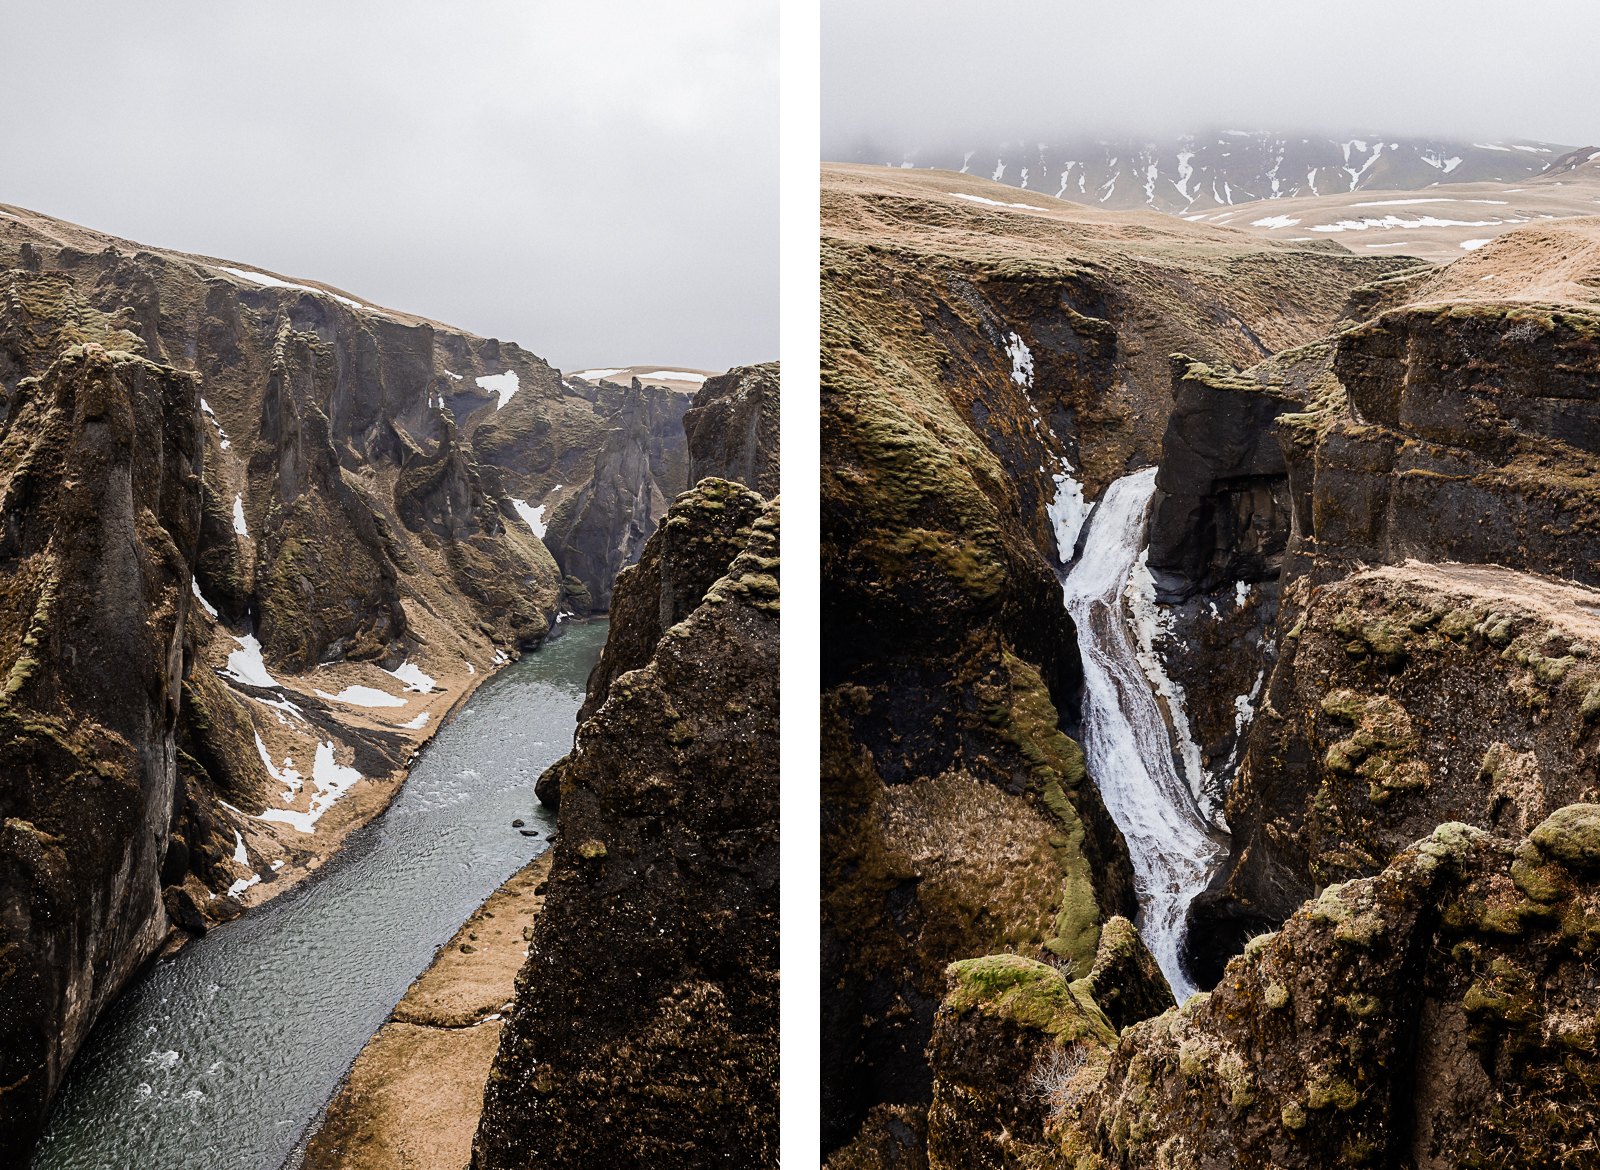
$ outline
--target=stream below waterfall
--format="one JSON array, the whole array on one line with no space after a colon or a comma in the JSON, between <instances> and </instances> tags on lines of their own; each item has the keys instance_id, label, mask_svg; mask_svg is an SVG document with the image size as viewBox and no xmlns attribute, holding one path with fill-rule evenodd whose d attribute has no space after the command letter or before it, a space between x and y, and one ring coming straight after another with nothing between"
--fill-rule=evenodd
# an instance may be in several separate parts
<instances>
[{"instance_id":1,"label":"stream below waterfall","mask_svg":"<svg viewBox=\"0 0 1600 1170\"><path fill-rule=\"evenodd\" d=\"M579 624L482 684L462 711L429 742L387 812L351 836L341 851L303 884L185 947L175 958L153 965L104 1015L75 1061L31 1170L279 1170L338 1086L352 1061L436 951L491 892L545 848L555 820L536 804L533 785L541 770L569 750L588 675L606 638L605 622ZM519 816L540 834L525 838L510 823Z\"/></svg>"},{"instance_id":2,"label":"stream below waterfall","mask_svg":"<svg viewBox=\"0 0 1600 1170\"><path fill-rule=\"evenodd\" d=\"M1063 579L1064 604L1075 623L1083 666L1082 743L1089 770L1108 810L1127 842L1134 870L1140 910L1139 929L1180 1004L1197 989L1183 970L1180 956L1188 907L1224 859L1225 847L1205 817L1175 761L1171 733L1151 685L1138 660L1129 627L1124 591L1146 542L1148 511L1155 488L1155 468L1148 468L1113 482L1091 515L1082 555Z\"/></svg>"}]
</instances>

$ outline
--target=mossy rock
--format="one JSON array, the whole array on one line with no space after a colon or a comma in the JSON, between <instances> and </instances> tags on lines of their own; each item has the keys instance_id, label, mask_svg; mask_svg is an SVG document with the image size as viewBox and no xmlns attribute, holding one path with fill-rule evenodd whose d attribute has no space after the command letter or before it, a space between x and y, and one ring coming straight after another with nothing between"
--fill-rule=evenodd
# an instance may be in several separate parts
<instances>
[{"instance_id":1,"label":"mossy rock","mask_svg":"<svg viewBox=\"0 0 1600 1170\"><path fill-rule=\"evenodd\" d=\"M1533 830L1529 837L1543 853L1571 869L1585 871L1600 870L1600 804L1574 804L1558 810Z\"/></svg>"},{"instance_id":2,"label":"mossy rock","mask_svg":"<svg viewBox=\"0 0 1600 1170\"><path fill-rule=\"evenodd\" d=\"M958 1014L975 1008L1025 1027L1042 1031L1066 1041L1091 1040L1113 1045L1117 1036L1095 1003L1076 994L1060 970L1047 964L1015 954L999 954L955 962L946 969L949 988L944 1005Z\"/></svg>"}]
</instances>

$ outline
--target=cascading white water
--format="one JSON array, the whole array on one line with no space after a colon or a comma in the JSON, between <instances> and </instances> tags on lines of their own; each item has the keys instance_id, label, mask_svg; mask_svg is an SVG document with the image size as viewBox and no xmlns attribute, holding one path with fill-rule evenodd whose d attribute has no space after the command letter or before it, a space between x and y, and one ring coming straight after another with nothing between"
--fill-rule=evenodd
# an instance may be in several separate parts
<instances>
[{"instance_id":1,"label":"cascading white water","mask_svg":"<svg viewBox=\"0 0 1600 1170\"><path fill-rule=\"evenodd\" d=\"M1189 787L1176 768L1167 724L1137 657L1127 624L1123 592L1145 542L1148 508L1155 489L1155 468L1149 468L1113 482L1091 517L1083 554L1063 581L1064 604L1075 622L1084 673L1082 739L1088 765L1106 806L1126 840L1134 867L1143 938L1180 1002L1197 990L1184 973L1179 957L1188 906L1221 862L1224 849L1211 833Z\"/></svg>"}]
</instances>

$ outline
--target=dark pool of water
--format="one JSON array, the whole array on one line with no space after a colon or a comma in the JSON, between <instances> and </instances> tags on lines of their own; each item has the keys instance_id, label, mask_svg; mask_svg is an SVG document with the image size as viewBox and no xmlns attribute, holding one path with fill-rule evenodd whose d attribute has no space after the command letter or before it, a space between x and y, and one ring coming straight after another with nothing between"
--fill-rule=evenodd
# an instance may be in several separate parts
<instances>
[{"instance_id":1,"label":"dark pool of water","mask_svg":"<svg viewBox=\"0 0 1600 1170\"><path fill-rule=\"evenodd\" d=\"M493 890L544 848L553 823L533 798L533 778L569 749L586 678L605 640L604 622L578 626L482 685L462 712L430 742L392 806L307 883L188 946L173 960L157 964L106 1013L75 1062L32 1167L41 1170L278 1170L332 1094L353 1060L433 954ZM542 835L524 838L510 823L519 816Z\"/></svg>"}]
</instances>

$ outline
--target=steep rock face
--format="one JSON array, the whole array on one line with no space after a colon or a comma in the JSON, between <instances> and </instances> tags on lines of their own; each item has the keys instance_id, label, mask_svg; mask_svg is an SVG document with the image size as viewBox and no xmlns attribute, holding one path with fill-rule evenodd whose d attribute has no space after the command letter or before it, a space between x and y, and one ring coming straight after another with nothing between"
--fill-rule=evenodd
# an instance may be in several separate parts
<instances>
[{"instance_id":1,"label":"steep rock face","mask_svg":"<svg viewBox=\"0 0 1600 1170\"><path fill-rule=\"evenodd\" d=\"M934 1095L928 1118L928 1163L931 1170L999 1170L1050 1165L1052 1158L1044 1128L1060 1096L1080 1073L1085 1049L1098 1052L1116 1043L1116 1032L1080 983L1070 983L1058 968L1014 955L1003 954L956 962L947 971L948 987L937 1015L928 1057L935 1072Z\"/></svg>"},{"instance_id":2,"label":"steep rock face","mask_svg":"<svg viewBox=\"0 0 1600 1170\"><path fill-rule=\"evenodd\" d=\"M1105 1068L1080 1080L1052 1124L1059 1166L1174 1168L1412 1166L1429 1170L1471 1166L1553 1167L1591 1160L1600 1126L1600 1054L1596 1039L1600 986L1592 963L1600 932L1600 805L1560 808L1518 843L1452 822L1403 851L1377 876L1332 886L1231 962L1215 991L1125 1031L1113 1051L1090 1040L1082 1045L1084 1066Z\"/></svg>"},{"instance_id":3,"label":"steep rock face","mask_svg":"<svg viewBox=\"0 0 1600 1170\"><path fill-rule=\"evenodd\" d=\"M1475 300L1401 305L1341 333L1323 349L1317 394L1277 422L1287 476L1291 527L1268 680L1226 811L1235 834L1230 863L1192 909L1193 958L1214 978L1249 933L1271 926L1327 882L1377 872L1403 843L1445 819L1513 832L1550 803L1585 798L1593 786L1593 728L1581 715L1593 593L1555 580L1595 584L1600 484L1600 318L1582 301L1556 305ZM1518 256L1517 232L1491 247ZM1409 291L1437 295L1442 275Z\"/></svg>"},{"instance_id":4,"label":"steep rock face","mask_svg":"<svg viewBox=\"0 0 1600 1170\"><path fill-rule=\"evenodd\" d=\"M741 483L769 498L779 494L779 407L777 362L736 368L706 381L683 420L689 448L689 483L698 483L708 475Z\"/></svg>"},{"instance_id":5,"label":"steep rock face","mask_svg":"<svg viewBox=\"0 0 1600 1170\"><path fill-rule=\"evenodd\" d=\"M577 716L580 726L603 705L615 680L648 664L665 632L690 616L748 541L750 529L765 507L760 496L730 481L709 478L695 487L698 506L690 512L669 512L653 539L658 543L657 553L619 573L606 644L589 680L586 696ZM573 757L567 756L550 766L538 779L535 793L546 806L559 807L563 773Z\"/></svg>"},{"instance_id":6,"label":"steep rock face","mask_svg":"<svg viewBox=\"0 0 1600 1170\"><path fill-rule=\"evenodd\" d=\"M650 657L625 673L606 675L606 699L592 707L560 772L560 821L549 887L485 1096L472 1164L479 1170L530 1166L589 1167L599 1164L702 1167L711 1159L752 1166L775 1165L777 1145L777 804L778 504L773 500L742 526L743 546L682 619L661 630ZM679 498L635 569L621 579L611 640L629 646L628 615L675 612L666 583L684 581L673 564L678 552L729 546L721 527L732 503L760 505L759 496L714 479Z\"/></svg>"},{"instance_id":7,"label":"steep rock face","mask_svg":"<svg viewBox=\"0 0 1600 1170\"><path fill-rule=\"evenodd\" d=\"M614 579L621 570L634 563L673 499L690 485L684 419L692 398L682 391L643 385L635 378L628 389L601 382L597 401L606 413L609 429L581 488L562 497L550 519L546 542L567 576L577 578L582 588L568 588L567 601L578 613L603 612L610 608Z\"/></svg>"},{"instance_id":8,"label":"steep rock face","mask_svg":"<svg viewBox=\"0 0 1600 1170\"><path fill-rule=\"evenodd\" d=\"M167 935L161 878L179 800L179 717L192 567L199 533L201 436L194 378L111 345L133 343L96 314L86 313L52 337L100 335L62 349L41 373L7 384L5 418L0 424L0 518L0 668L6 676L0 696L0 836L0 1084L0 1147L27 1149L43 1122L52 1095L96 1016ZM6 366L15 374L53 346L17 344L29 321L17 311L31 291L13 286L4 314Z\"/></svg>"},{"instance_id":9,"label":"steep rock face","mask_svg":"<svg viewBox=\"0 0 1600 1170\"><path fill-rule=\"evenodd\" d=\"M1055 573L1072 558L1089 499L1130 470L1155 462L1170 406L1168 355L1180 349L1237 364L1322 335L1339 314L1350 289L1398 266L1319 251L1250 252L1235 236L1168 222L1132 221L1067 207L989 208L1016 195L964 177L828 167L825 176L823 363L824 790L824 1147L849 1163L865 1146L851 1141L870 1114L868 1145L901 1147L902 1105L924 1106L933 1086L925 1055L948 963L1005 949L1090 967L1106 920L1135 912L1128 855L1071 738L1081 673Z\"/></svg>"}]
</instances>

